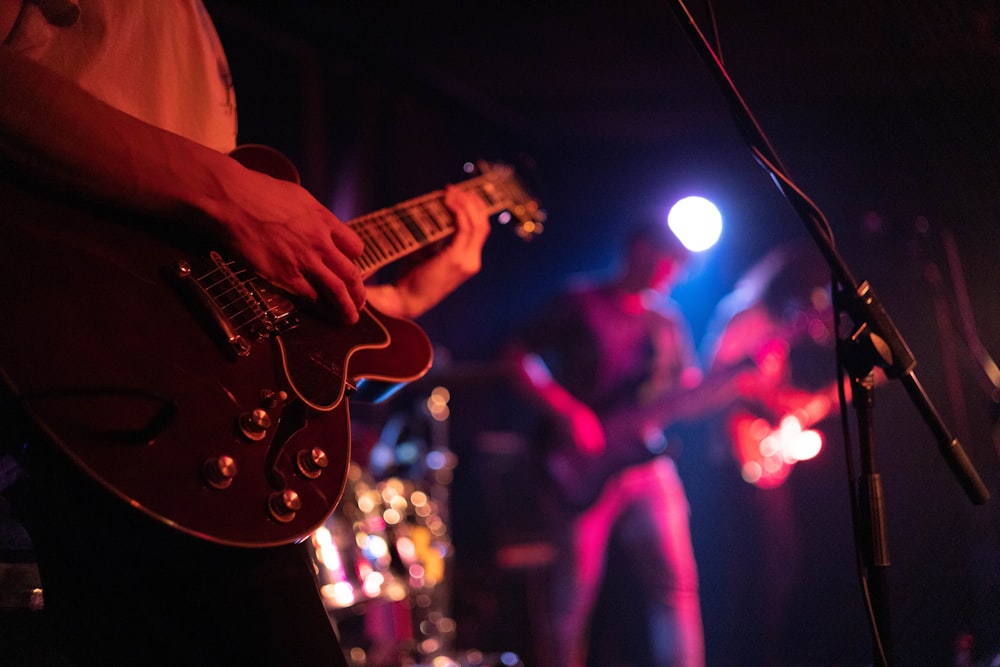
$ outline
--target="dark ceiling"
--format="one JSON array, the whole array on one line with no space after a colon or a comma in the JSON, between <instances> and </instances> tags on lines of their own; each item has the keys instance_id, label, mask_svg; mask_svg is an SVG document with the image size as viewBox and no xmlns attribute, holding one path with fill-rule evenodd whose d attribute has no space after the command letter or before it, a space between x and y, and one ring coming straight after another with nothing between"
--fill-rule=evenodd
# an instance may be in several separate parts
<instances>
[{"instance_id":1,"label":"dark ceiling","mask_svg":"<svg viewBox=\"0 0 1000 667\"><path fill-rule=\"evenodd\" d=\"M552 217L545 260L529 263L559 274L600 263L607 246L587 241L601 232L604 220L666 185L729 191L728 215L736 230L719 281L723 286L770 244L801 231L796 217L752 158L734 122L720 84L694 48L676 13L684 4L674 0L606 2L334 2L306 0L285 3L280 13L264 0L208 0L233 57L244 139L302 145L304 166L335 171L328 162L358 136L370 142L361 151L379 156L382 164L363 173L373 205L387 205L440 183L456 155L522 161ZM691 0L686 7L721 55L727 71L796 181L826 212L852 261L869 261L862 251L891 239L854 238L876 226L885 234L900 233L919 215L953 227L971 251L1000 245L1000 2L983 0L837 2ZM978 283L993 280L991 260L969 258ZM306 84L289 95L278 85L298 77ZM321 96L309 87L318 77L330 85ZM531 284L548 284L540 273Z\"/></svg>"},{"instance_id":2,"label":"dark ceiling","mask_svg":"<svg viewBox=\"0 0 1000 667\"><path fill-rule=\"evenodd\" d=\"M640 0L617 2L457 2L399 3L382 1L355 3L298 0L285 4L279 17L269 2L211 3L261 22L261 26L329 53L348 51L371 66L386 67L481 113L484 119L536 136L617 141L656 141L675 134L702 130L717 119L718 93L680 27L675 12L685 5L719 52L750 104L764 110L879 100L902 101L927 97L970 103L995 98L1000 84L1000 11L996 2L973 0L811 3L788 1L775 2Z\"/></svg>"}]
</instances>

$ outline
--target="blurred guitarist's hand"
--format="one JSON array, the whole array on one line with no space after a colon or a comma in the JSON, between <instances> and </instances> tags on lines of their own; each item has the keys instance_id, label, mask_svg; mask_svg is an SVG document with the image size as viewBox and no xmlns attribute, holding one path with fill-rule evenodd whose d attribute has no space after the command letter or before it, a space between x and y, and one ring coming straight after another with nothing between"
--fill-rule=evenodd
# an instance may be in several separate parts
<instances>
[{"instance_id":1,"label":"blurred guitarist's hand","mask_svg":"<svg viewBox=\"0 0 1000 667\"><path fill-rule=\"evenodd\" d=\"M585 454L599 454L606 449L606 436L604 428L595 413L589 407L575 400L573 405L569 406L568 410L561 415L561 419L564 423L565 432L569 433L572 440L578 450Z\"/></svg>"},{"instance_id":2,"label":"blurred guitarist's hand","mask_svg":"<svg viewBox=\"0 0 1000 667\"><path fill-rule=\"evenodd\" d=\"M788 341L778 338L772 338L763 342L748 356L752 364L745 364L746 370L735 378L737 392L742 399L757 403L767 403L772 397L774 391L782 386L787 381L789 346Z\"/></svg>"},{"instance_id":3,"label":"blurred guitarist's hand","mask_svg":"<svg viewBox=\"0 0 1000 667\"><path fill-rule=\"evenodd\" d=\"M542 358L515 346L508 353L513 371L519 381L519 385L527 389L535 400L544 408L546 413L553 418L560 433L565 435L581 453L594 455L603 452L606 447L606 434L600 420L591 408L577 399L558 383L554 379Z\"/></svg>"},{"instance_id":4,"label":"blurred guitarist's hand","mask_svg":"<svg viewBox=\"0 0 1000 667\"><path fill-rule=\"evenodd\" d=\"M732 411L727 420L728 435L731 439L734 453L744 480L761 488L775 488L783 483L797 462L815 457L823 446L824 434L810 429L824 420L839 406L837 382L814 392L790 387L776 387L771 401L759 403L770 416L770 420L744 408Z\"/></svg>"}]
</instances>

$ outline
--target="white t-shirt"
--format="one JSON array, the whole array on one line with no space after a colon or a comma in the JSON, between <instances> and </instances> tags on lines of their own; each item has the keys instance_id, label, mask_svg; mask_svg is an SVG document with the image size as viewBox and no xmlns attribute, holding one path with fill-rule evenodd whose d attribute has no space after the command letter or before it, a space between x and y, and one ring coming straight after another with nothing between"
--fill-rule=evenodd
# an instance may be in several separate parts
<instances>
[{"instance_id":1,"label":"white t-shirt","mask_svg":"<svg viewBox=\"0 0 1000 667\"><path fill-rule=\"evenodd\" d=\"M21 8L9 34L3 36L3 44L67 76L102 101L147 122L226 153L235 148L237 127L236 104L228 63L213 24L200 0L0 0L0 5L20 4ZM54 25L53 4L75 16L74 5L80 9L77 18L68 26Z\"/></svg>"}]
</instances>

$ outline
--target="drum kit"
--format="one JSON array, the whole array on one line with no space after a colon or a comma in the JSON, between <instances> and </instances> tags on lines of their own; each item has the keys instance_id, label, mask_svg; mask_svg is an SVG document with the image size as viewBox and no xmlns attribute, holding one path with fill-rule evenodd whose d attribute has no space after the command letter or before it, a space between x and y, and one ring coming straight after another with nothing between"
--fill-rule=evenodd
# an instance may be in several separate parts
<instances>
[{"instance_id":1,"label":"drum kit","mask_svg":"<svg viewBox=\"0 0 1000 667\"><path fill-rule=\"evenodd\" d=\"M377 433L364 424L365 414L356 412L352 422L355 458L364 457L364 462L352 462L341 503L327 521L311 536L321 594L330 615L337 625L352 667L461 667L524 666L519 657L511 652L493 656L475 650L455 652L456 623L449 613L449 577L453 552L448 525L448 493L457 458L447 446L447 390L438 386L414 408L408 408L382 421L384 425Z\"/></svg>"}]
</instances>

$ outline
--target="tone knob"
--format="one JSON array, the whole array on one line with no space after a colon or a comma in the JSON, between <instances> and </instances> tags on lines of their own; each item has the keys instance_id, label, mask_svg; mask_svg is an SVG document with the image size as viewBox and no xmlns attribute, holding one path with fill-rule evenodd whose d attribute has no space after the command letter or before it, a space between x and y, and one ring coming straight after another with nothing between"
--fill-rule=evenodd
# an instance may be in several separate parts
<instances>
[{"instance_id":1,"label":"tone knob","mask_svg":"<svg viewBox=\"0 0 1000 667\"><path fill-rule=\"evenodd\" d=\"M211 486L217 489L224 489L230 486L238 473L238 468L235 460L231 457L227 455L223 455L207 460L203 465L203 474L207 483Z\"/></svg>"},{"instance_id":2,"label":"tone knob","mask_svg":"<svg viewBox=\"0 0 1000 667\"><path fill-rule=\"evenodd\" d=\"M294 519L297 511L301 509L301 499L298 493L290 489L274 493L269 497L268 508L271 516L281 523L289 523Z\"/></svg>"},{"instance_id":3,"label":"tone knob","mask_svg":"<svg viewBox=\"0 0 1000 667\"><path fill-rule=\"evenodd\" d=\"M298 467L301 473L305 476L311 479L317 479L328 465L329 461L325 451L318 447L314 447L308 450L303 450L299 451L296 458Z\"/></svg>"},{"instance_id":4,"label":"tone knob","mask_svg":"<svg viewBox=\"0 0 1000 667\"><path fill-rule=\"evenodd\" d=\"M265 438L268 430L272 424L271 416L264 408L258 408L239 416L238 425L241 433L247 438L254 441L259 441Z\"/></svg>"}]
</instances>

